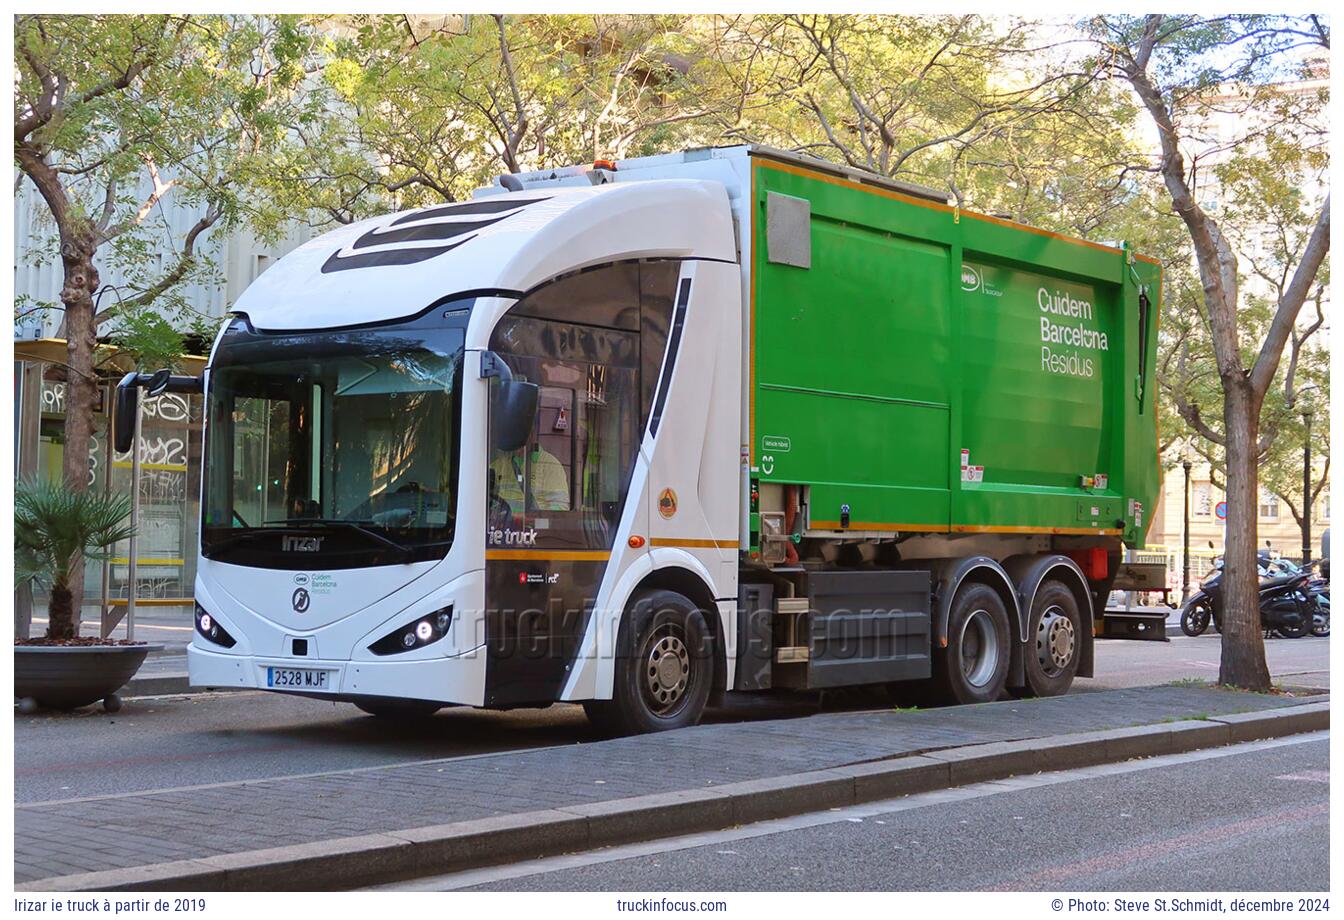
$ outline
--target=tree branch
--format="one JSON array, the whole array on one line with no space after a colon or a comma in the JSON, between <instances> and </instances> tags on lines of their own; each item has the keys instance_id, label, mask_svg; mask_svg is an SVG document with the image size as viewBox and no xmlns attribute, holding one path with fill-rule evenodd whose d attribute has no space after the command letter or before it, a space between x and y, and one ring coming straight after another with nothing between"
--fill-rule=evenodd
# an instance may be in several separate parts
<instances>
[{"instance_id":1,"label":"tree branch","mask_svg":"<svg viewBox=\"0 0 1344 920\"><path fill-rule=\"evenodd\" d=\"M1273 321L1250 374L1250 383L1254 394L1263 395L1272 381L1289 336L1292 332L1302 305L1322 263L1329 250L1330 226L1330 198L1328 194L1311 236L1286 291L1279 300Z\"/></svg>"}]
</instances>

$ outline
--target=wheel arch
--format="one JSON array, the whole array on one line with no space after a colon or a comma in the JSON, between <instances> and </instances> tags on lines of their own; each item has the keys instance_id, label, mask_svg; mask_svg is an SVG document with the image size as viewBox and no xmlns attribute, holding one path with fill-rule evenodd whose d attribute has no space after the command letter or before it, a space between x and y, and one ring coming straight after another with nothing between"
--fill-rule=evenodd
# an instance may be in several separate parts
<instances>
[{"instance_id":1,"label":"wheel arch","mask_svg":"<svg viewBox=\"0 0 1344 920\"><path fill-rule=\"evenodd\" d=\"M713 640L715 659L712 691L724 691L727 686L726 624L722 622L722 618L714 592L704 575L674 561L668 564L655 568L643 576L633 587L623 601L617 630L624 625L631 599L641 592L649 590L670 590L684 595L705 613L705 621Z\"/></svg>"},{"instance_id":2,"label":"wheel arch","mask_svg":"<svg viewBox=\"0 0 1344 920\"><path fill-rule=\"evenodd\" d=\"M1005 570L996 560L986 556L973 556L944 560L932 570L937 583L932 642L938 646L946 646L948 638L947 627L952 601L960 587L968 582L984 584L993 589L1003 601L1011 619L1021 622L1022 616L1019 601L1012 581ZM1019 633L1023 627L1019 624Z\"/></svg>"},{"instance_id":3,"label":"wheel arch","mask_svg":"<svg viewBox=\"0 0 1344 920\"><path fill-rule=\"evenodd\" d=\"M1094 612L1091 586L1078 564L1070 557L1059 554L1017 555L1004 561L1003 567L1015 583L1021 614L1021 643L1025 646L1029 638L1027 634L1031 612L1036 596L1045 581L1052 579L1064 584L1074 596L1081 621L1080 647L1077 677L1092 677L1094 672Z\"/></svg>"}]
</instances>

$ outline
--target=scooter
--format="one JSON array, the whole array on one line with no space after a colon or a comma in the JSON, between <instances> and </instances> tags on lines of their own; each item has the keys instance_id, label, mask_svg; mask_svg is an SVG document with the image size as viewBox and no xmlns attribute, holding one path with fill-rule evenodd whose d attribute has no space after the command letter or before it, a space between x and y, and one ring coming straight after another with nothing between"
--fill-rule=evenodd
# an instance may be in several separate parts
<instances>
[{"instance_id":1,"label":"scooter","mask_svg":"<svg viewBox=\"0 0 1344 920\"><path fill-rule=\"evenodd\" d=\"M1299 638L1313 629L1318 605L1308 592L1309 574L1300 572L1283 575L1272 575L1262 569L1262 579L1260 585L1260 619L1267 636L1275 631L1286 638ZM1215 571L1201 583L1200 590L1191 596L1182 609L1181 628L1186 635L1194 637L1202 634L1211 624L1220 631L1222 600L1221 584L1223 575L1222 560L1214 560ZM1323 626L1328 631L1328 619Z\"/></svg>"},{"instance_id":2,"label":"scooter","mask_svg":"<svg viewBox=\"0 0 1344 920\"><path fill-rule=\"evenodd\" d=\"M1264 550L1260 552L1260 565L1276 575L1302 574L1310 576L1305 591L1314 605L1311 635L1328 638L1330 630L1330 600L1328 579L1312 572L1319 568L1323 572L1327 568L1321 559L1314 560L1306 566L1300 566L1286 559L1269 560Z\"/></svg>"}]
</instances>

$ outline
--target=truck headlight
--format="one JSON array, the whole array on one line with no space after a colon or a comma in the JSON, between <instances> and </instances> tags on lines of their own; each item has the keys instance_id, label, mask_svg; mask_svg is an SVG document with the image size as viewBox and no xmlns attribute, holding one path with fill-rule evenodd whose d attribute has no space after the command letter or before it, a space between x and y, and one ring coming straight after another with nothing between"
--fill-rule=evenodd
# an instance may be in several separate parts
<instances>
[{"instance_id":1,"label":"truck headlight","mask_svg":"<svg viewBox=\"0 0 1344 920\"><path fill-rule=\"evenodd\" d=\"M196 632L208 641L226 648L234 647L236 640L198 603L194 603Z\"/></svg>"},{"instance_id":2,"label":"truck headlight","mask_svg":"<svg viewBox=\"0 0 1344 920\"><path fill-rule=\"evenodd\" d=\"M383 637L368 647L370 651L376 655L391 655L420 648L437 641L446 635L452 620L452 607L450 606L414 619Z\"/></svg>"}]
</instances>

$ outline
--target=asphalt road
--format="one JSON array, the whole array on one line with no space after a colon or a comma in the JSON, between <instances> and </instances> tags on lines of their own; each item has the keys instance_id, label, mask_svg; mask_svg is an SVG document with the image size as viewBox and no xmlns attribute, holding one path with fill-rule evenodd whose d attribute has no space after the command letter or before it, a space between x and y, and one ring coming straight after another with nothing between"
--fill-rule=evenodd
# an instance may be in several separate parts
<instances>
[{"instance_id":1,"label":"asphalt road","mask_svg":"<svg viewBox=\"0 0 1344 920\"><path fill-rule=\"evenodd\" d=\"M1328 736L1320 734L1051 775L1017 778L697 836L660 841L388 886L420 890L605 891L656 893L687 891L802 890L1254 891L1329 891L1329 781Z\"/></svg>"},{"instance_id":2,"label":"asphalt road","mask_svg":"<svg viewBox=\"0 0 1344 920\"><path fill-rule=\"evenodd\" d=\"M132 699L114 716L94 706L69 714L15 715L15 802L33 802L279 776L362 768L515 749L586 742L595 738L578 706L557 704L548 709L495 712L452 708L421 724L391 725L363 714L351 705L253 692ZM1170 643L1103 641L1097 647L1098 678L1076 682L1075 691L1156 684L1189 677L1213 679L1217 676L1218 638L1210 635L1193 639L1178 634ZM1328 687L1328 640L1306 638L1266 643L1272 673L1284 683ZM714 720L788 718L818 712L819 702L809 697L730 698L732 705L708 714ZM881 703L860 694L828 701L830 708L868 708Z\"/></svg>"}]
</instances>

